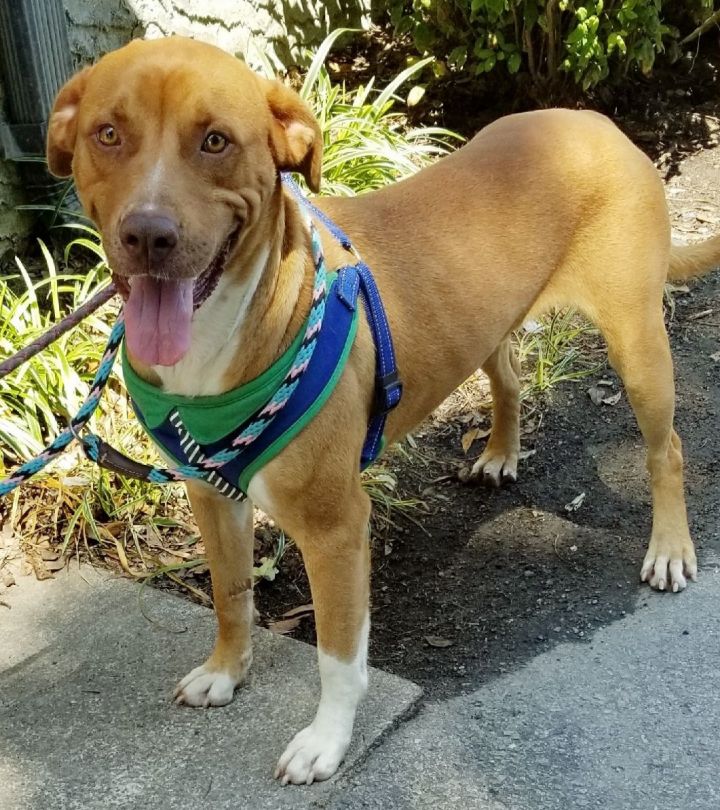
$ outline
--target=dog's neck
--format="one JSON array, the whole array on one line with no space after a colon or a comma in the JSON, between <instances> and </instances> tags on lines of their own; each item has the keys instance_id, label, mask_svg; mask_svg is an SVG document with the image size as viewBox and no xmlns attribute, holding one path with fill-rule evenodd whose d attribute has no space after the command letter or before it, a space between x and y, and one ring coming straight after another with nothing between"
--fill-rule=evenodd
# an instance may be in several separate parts
<instances>
[{"instance_id":1,"label":"dog's neck","mask_svg":"<svg viewBox=\"0 0 720 810\"><path fill-rule=\"evenodd\" d=\"M193 316L191 346L187 354L172 367L143 368L133 364L142 376L171 393L192 396L220 394L256 377L271 365L288 347L302 326L310 307L314 271L308 234L295 202L278 186L270 203L263 223L258 223L241 243L213 293Z\"/></svg>"}]
</instances>

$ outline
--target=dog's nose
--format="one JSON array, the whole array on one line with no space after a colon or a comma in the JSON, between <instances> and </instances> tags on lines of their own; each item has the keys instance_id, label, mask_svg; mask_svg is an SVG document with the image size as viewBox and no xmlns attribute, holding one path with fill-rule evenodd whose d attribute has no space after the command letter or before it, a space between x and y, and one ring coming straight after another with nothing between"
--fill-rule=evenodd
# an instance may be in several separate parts
<instances>
[{"instance_id":1,"label":"dog's nose","mask_svg":"<svg viewBox=\"0 0 720 810\"><path fill-rule=\"evenodd\" d=\"M120 228L120 240L125 250L132 259L146 262L150 265L160 264L165 261L177 245L179 238L179 231L178 224L170 217L165 214L154 211L136 211L128 214L124 219Z\"/></svg>"}]
</instances>

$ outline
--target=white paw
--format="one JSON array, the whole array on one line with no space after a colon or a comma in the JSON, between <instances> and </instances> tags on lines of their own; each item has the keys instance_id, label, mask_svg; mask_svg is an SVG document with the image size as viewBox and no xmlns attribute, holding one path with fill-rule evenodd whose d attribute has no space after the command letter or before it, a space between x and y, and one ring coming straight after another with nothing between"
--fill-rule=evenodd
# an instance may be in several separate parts
<instances>
[{"instance_id":1,"label":"white paw","mask_svg":"<svg viewBox=\"0 0 720 810\"><path fill-rule=\"evenodd\" d=\"M486 448L466 476L466 480L474 480L482 477L483 484L495 487L500 487L508 483L513 483L517 481L518 453L513 451L503 452Z\"/></svg>"},{"instance_id":2,"label":"white paw","mask_svg":"<svg viewBox=\"0 0 720 810\"><path fill-rule=\"evenodd\" d=\"M680 546L673 550L669 549L658 552L652 541L642 566L640 577L643 582L647 581L652 588L661 591L680 592L687 586L686 576L694 582L697 578L697 564L692 544Z\"/></svg>"},{"instance_id":3,"label":"white paw","mask_svg":"<svg viewBox=\"0 0 720 810\"><path fill-rule=\"evenodd\" d=\"M350 741L349 736L316 729L313 724L300 731L291 742L279 760L274 777L281 779L283 786L289 783L310 785L314 781L322 781L333 775L338 768L347 750Z\"/></svg>"},{"instance_id":4,"label":"white paw","mask_svg":"<svg viewBox=\"0 0 720 810\"><path fill-rule=\"evenodd\" d=\"M232 702L235 688L241 680L225 672L219 671L209 671L205 664L195 668L182 679L177 686L174 693L175 703L196 707L222 706Z\"/></svg>"}]
</instances>

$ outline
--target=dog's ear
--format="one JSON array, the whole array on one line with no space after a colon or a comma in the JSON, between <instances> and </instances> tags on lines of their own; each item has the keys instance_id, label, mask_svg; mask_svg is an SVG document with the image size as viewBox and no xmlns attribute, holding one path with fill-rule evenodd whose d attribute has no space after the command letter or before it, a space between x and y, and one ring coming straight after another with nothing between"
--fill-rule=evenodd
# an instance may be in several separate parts
<instances>
[{"instance_id":1,"label":"dog's ear","mask_svg":"<svg viewBox=\"0 0 720 810\"><path fill-rule=\"evenodd\" d=\"M92 67L87 67L75 75L62 87L57 96L49 119L47 143L47 160L49 169L52 174L59 177L69 177L72 173L72 162L77 134L77 118L78 108Z\"/></svg>"},{"instance_id":2,"label":"dog's ear","mask_svg":"<svg viewBox=\"0 0 720 810\"><path fill-rule=\"evenodd\" d=\"M310 189L315 192L319 191L322 171L322 134L318 123L310 109L297 94L277 81L265 81L265 88L268 105L272 115L271 145L277 167L283 171L298 171L303 175Z\"/></svg>"}]
</instances>

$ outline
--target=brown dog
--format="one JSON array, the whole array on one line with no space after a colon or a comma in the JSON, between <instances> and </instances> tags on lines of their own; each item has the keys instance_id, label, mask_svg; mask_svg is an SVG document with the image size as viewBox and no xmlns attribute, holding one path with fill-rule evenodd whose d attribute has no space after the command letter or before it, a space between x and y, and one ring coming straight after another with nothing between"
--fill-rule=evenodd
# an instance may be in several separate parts
<instances>
[{"instance_id":1,"label":"brown dog","mask_svg":"<svg viewBox=\"0 0 720 810\"><path fill-rule=\"evenodd\" d=\"M389 318L404 384L404 398L387 423L386 438L394 442L413 427L480 365L490 377L495 409L492 435L473 472L496 484L515 478L519 446L518 376L509 335L532 313L567 304L579 308L602 330L646 441L653 500L653 529L640 577L656 589L681 590L697 571L686 517L680 440L673 429L674 375L662 313L663 282L701 273L720 261L720 237L693 248L672 249L664 189L651 163L607 119L594 113L550 110L507 117L488 127L468 145L403 183L352 199L324 199L319 203L351 236L375 274ZM313 273L307 230L296 203L279 184L280 170L301 171L313 191L320 187L322 146L318 125L301 99L280 84L259 78L238 61L210 45L176 38L131 44L76 75L60 92L49 124L48 161L55 175L74 175L84 208L98 225L114 273L128 281L127 345L132 366L151 384L188 396L219 394L259 375L290 345L309 312ZM309 574L316 614L322 694L315 720L292 739L275 772L284 782L309 783L335 773L349 744L356 707L366 687L369 580L368 522L371 504L359 481L359 458L373 399L375 348L366 323L362 321L347 366L327 405L289 446L251 479L248 495L298 542ZM226 500L205 483L190 483L187 490L207 549L220 632L211 657L179 682L177 701L194 706L224 705L251 665L253 532L251 504ZM193 316L192 281L217 265L224 271L217 289ZM346 263L348 257L325 232L323 238L330 268Z\"/></svg>"}]
</instances>

